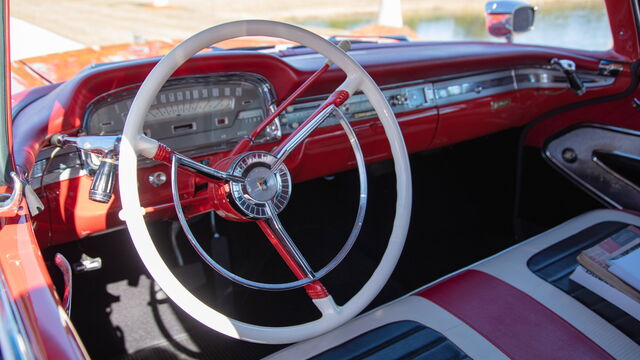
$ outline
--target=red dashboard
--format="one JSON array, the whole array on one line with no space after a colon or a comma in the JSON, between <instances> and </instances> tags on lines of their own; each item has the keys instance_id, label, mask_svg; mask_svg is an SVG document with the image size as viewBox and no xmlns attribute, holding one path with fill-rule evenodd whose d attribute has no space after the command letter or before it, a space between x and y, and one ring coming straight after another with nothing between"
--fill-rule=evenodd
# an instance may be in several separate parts
<instances>
[{"instance_id":1,"label":"red dashboard","mask_svg":"<svg viewBox=\"0 0 640 360\"><path fill-rule=\"evenodd\" d=\"M483 43L400 43L357 47L349 53L364 66L391 101L410 153L445 146L510 128L522 126L564 105L624 92L631 84L631 64L624 64L619 75L598 74L600 59L594 54L581 54L530 46ZM35 89L19 95L14 107L13 140L18 167L32 175L31 183L46 205L46 210L34 217L36 235L43 248L123 226L118 216L120 202L117 188L111 201L105 204L89 201L87 194L92 178L80 169L75 174L48 181L33 175L34 163L45 160L49 137L57 133L75 134L83 130L89 105L105 94L129 88L142 82L158 59L149 59L89 67L65 83ZM267 79L278 104L306 80L325 61L319 55L302 50L293 50L275 54L229 51L199 54L180 67L173 76L179 78L213 74L251 73ZM354 168L355 161L344 133L339 125L328 125L317 130L286 160L294 181L298 182ZM169 173L167 165L154 164L141 168L138 179L142 203L150 219L162 219L174 216L169 182L156 186L150 184L147 177L158 172ZM390 158L388 145L380 123L364 110L360 112L342 108L348 113L368 163ZM211 210L205 184L186 175L178 180L185 213L192 215ZM339 69L331 68L293 105L291 112L313 103L336 88L345 77ZM579 97L569 87L561 72L548 64L552 57L573 60L587 87L587 93ZM227 153L221 150L196 157L198 161L218 162ZM277 141L256 145L257 149L269 150L278 145ZM421 99L416 105L406 103L411 96ZM281 124L284 136L291 121ZM537 137L549 135L544 130Z\"/></svg>"}]
</instances>

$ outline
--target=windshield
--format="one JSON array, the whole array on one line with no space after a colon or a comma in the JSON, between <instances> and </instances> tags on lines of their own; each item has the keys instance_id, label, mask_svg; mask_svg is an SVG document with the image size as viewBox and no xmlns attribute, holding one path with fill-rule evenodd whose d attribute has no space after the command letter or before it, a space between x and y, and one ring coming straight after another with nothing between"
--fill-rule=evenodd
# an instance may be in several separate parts
<instances>
[{"instance_id":1,"label":"windshield","mask_svg":"<svg viewBox=\"0 0 640 360\"><path fill-rule=\"evenodd\" d=\"M109 56L95 57L87 61L91 63L123 60L133 57L157 56L167 51L178 41L212 25L234 20L257 18L289 22L302 26L327 37L339 35L358 36L370 41L381 35L395 35L399 38L415 41L482 41L505 42L505 38L490 36L485 27L485 0L346 0L331 2L324 0L233 0L42 0L16 0L11 3L12 31L12 60L18 60L43 55L87 48L96 53L111 45L122 44L143 44L153 40L155 45L126 51L112 51ZM612 38L603 0L531 0L530 4L537 7L533 30L514 36L514 43L533 44L589 50L606 50L612 47ZM234 45L273 45L273 42L247 42Z\"/></svg>"}]
</instances>

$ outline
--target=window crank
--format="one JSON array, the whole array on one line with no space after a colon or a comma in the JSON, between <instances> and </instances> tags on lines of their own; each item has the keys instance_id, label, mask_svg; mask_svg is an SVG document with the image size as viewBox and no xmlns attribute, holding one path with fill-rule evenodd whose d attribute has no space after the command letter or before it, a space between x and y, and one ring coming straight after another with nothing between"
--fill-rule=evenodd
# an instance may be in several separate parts
<instances>
[{"instance_id":1,"label":"window crank","mask_svg":"<svg viewBox=\"0 0 640 360\"><path fill-rule=\"evenodd\" d=\"M570 60L564 59L553 58L550 62L551 66L556 66L560 68L566 77L571 89L579 96L583 95L586 92L586 88L583 83L581 79L577 76L576 71L576 67L574 62Z\"/></svg>"}]
</instances>

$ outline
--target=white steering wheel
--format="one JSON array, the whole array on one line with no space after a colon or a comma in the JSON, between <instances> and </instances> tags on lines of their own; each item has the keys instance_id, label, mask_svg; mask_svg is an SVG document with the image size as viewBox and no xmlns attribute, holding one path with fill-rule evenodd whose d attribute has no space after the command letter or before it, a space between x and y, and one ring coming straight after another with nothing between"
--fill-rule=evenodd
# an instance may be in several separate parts
<instances>
[{"instance_id":1,"label":"white steering wheel","mask_svg":"<svg viewBox=\"0 0 640 360\"><path fill-rule=\"evenodd\" d=\"M296 342L320 335L339 326L358 314L375 298L390 276L401 254L409 225L411 206L411 174L407 152L401 132L393 112L379 88L362 67L341 49L319 36L296 26L272 21L249 20L226 23L204 30L181 43L158 62L142 84L133 102L124 127L120 148L119 183L123 211L120 216L125 220L135 247L148 271L165 293L184 311L210 328L234 338L261 343L279 344ZM235 320L215 310L199 300L180 283L161 258L150 237L140 204L137 179L137 159L138 155L172 164L173 182L179 165L226 184L235 184L236 188L248 191L245 195L264 207L264 212L242 213L247 219L257 220L267 235L285 248L285 255L299 255L286 233L280 230L276 214L281 210L273 199L283 188L270 188L271 184L289 176L283 161L287 154L307 137L326 117L328 111L338 111L337 106L360 89L365 94L377 113L389 141L394 162L397 185L397 197L394 223L387 247L379 264L363 287L344 306L337 306L328 292L306 290L322 314L321 318L302 324L280 327L260 326ZM321 109L280 145L274 154L259 152L247 152L237 155L236 160L228 169L216 169L202 166L143 135L143 125L148 111L154 99L166 81L177 68L202 49L222 41L244 36L267 36L281 38L302 44L322 54L346 73L347 77ZM298 282L274 285L282 289L319 284L320 290L324 289L312 271L301 274ZM251 156L262 159L264 167L257 171L243 173L239 163ZM304 268L306 260L295 258L292 265ZM347 121L341 121L345 131L354 135ZM364 163L359 161L361 180ZM207 262L206 255L199 252Z\"/></svg>"}]
</instances>

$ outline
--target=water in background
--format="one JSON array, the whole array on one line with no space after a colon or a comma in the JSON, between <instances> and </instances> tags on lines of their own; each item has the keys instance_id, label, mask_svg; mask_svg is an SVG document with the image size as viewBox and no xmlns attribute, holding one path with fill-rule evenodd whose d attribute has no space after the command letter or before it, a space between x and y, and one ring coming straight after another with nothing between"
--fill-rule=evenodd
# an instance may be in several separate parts
<instances>
[{"instance_id":1,"label":"water in background","mask_svg":"<svg viewBox=\"0 0 640 360\"><path fill-rule=\"evenodd\" d=\"M514 43L532 44L590 50L606 50L611 48L613 43L607 14L603 4L597 3L585 7L563 8L548 6L542 7L537 10L533 29L526 33L516 35ZM485 31L483 11L479 9L477 14L468 13L433 16L426 14L421 14L405 17L405 24L417 33L419 40L430 41L470 41L474 40L500 42L505 40L491 36ZM328 21L303 22L303 25L352 30L356 28L375 23L375 18L354 18Z\"/></svg>"}]
</instances>

